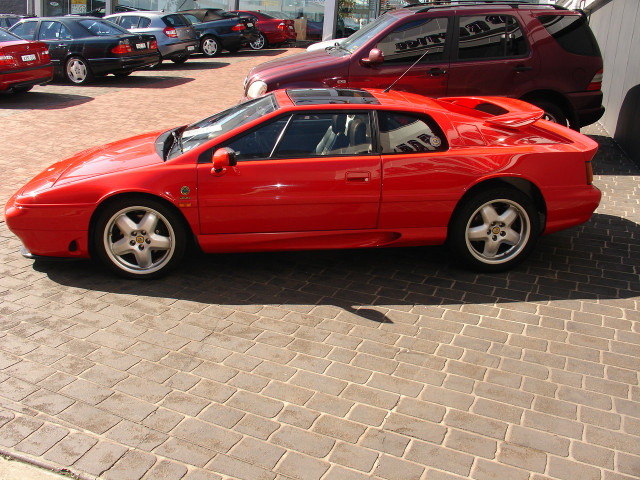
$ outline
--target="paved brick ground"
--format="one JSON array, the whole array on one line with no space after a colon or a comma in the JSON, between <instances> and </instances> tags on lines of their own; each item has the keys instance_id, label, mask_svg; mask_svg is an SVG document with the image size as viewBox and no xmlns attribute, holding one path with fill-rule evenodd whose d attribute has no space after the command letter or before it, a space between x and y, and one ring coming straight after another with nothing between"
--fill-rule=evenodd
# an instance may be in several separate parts
<instances>
[{"instance_id":1,"label":"paved brick ground","mask_svg":"<svg viewBox=\"0 0 640 480\"><path fill-rule=\"evenodd\" d=\"M597 184L604 192L603 202L589 224L543 239L532 258L516 270L499 275L479 275L455 268L443 247L356 251L193 256L171 277L151 282L124 281L107 275L93 263L36 263L20 258L18 240L0 224L0 451L89 478L125 479L361 479L576 479L629 480L640 477L640 238L639 171L617 148L596 126L588 131L602 144L595 162ZM0 115L4 139L0 146L0 199L3 203L17 187L48 164L78 150L149 129L185 123L237 102L247 70L266 58L243 52L213 60L194 59L181 68L170 63L160 71L137 73L128 79L107 78L95 87L45 86L20 99L0 95Z\"/></svg>"}]
</instances>

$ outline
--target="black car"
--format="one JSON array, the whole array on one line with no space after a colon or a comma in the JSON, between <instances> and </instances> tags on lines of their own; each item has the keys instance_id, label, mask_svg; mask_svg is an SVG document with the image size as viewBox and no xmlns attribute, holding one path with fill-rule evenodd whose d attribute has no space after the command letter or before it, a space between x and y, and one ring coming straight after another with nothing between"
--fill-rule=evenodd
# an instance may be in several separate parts
<instances>
[{"instance_id":1,"label":"black car","mask_svg":"<svg viewBox=\"0 0 640 480\"><path fill-rule=\"evenodd\" d=\"M134 34L108 21L93 17L65 16L67 17L46 17L21 20L9 30L25 39L42 41L48 45L51 60L57 74L62 75L73 84L84 84L90 81L96 76L103 76L111 73L117 76L125 76L138 69L157 64L160 59L156 40L153 35Z\"/></svg>"},{"instance_id":2,"label":"black car","mask_svg":"<svg viewBox=\"0 0 640 480\"><path fill-rule=\"evenodd\" d=\"M8 29L23 18L32 17L31 15L27 16L28 15L8 14L0 14L0 28Z\"/></svg>"},{"instance_id":3,"label":"black car","mask_svg":"<svg viewBox=\"0 0 640 480\"><path fill-rule=\"evenodd\" d=\"M260 31L256 28L254 18L244 18L217 8L203 8L201 9L184 10L177 12L189 19L198 33L200 40L200 52L209 57L215 57L224 49L233 53L259 39Z\"/></svg>"}]
</instances>

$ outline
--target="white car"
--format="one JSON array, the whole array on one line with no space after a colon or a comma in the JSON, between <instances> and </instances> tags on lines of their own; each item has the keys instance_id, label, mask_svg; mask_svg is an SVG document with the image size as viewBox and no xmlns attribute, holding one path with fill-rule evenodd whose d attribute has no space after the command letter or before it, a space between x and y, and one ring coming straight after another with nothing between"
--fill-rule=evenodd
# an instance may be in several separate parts
<instances>
[{"instance_id":1,"label":"white car","mask_svg":"<svg viewBox=\"0 0 640 480\"><path fill-rule=\"evenodd\" d=\"M305 49L309 52L321 50L328 48L326 47L331 47L337 44L343 40L345 39L343 38L339 38L341 39L333 39L325 41L312 44Z\"/></svg>"}]
</instances>

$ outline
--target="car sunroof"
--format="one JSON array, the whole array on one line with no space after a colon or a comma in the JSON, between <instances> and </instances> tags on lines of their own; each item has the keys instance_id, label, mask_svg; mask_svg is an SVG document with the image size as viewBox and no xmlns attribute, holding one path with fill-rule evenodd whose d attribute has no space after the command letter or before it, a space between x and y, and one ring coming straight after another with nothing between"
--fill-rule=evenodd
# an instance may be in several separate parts
<instances>
[{"instance_id":1,"label":"car sunroof","mask_svg":"<svg viewBox=\"0 0 640 480\"><path fill-rule=\"evenodd\" d=\"M288 89L287 93L292 102L296 105L342 104L379 104L378 100L370 93L364 90L346 89Z\"/></svg>"}]
</instances>

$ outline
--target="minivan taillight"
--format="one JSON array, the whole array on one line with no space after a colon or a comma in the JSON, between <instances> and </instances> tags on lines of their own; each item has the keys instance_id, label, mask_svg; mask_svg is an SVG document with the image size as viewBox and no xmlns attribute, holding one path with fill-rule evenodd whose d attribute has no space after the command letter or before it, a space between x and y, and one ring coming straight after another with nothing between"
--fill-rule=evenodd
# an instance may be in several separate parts
<instances>
[{"instance_id":1,"label":"minivan taillight","mask_svg":"<svg viewBox=\"0 0 640 480\"><path fill-rule=\"evenodd\" d=\"M165 27L163 31L164 34L169 37L174 38L178 38L178 35L176 29L173 27Z\"/></svg>"},{"instance_id":2,"label":"minivan taillight","mask_svg":"<svg viewBox=\"0 0 640 480\"><path fill-rule=\"evenodd\" d=\"M239 23L232 27L232 31L241 31L246 29L245 25L243 23Z\"/></svg>"},{"instance_id":3,"label":"minivan taillight","mask_svg":"<svg viewBox=\"0 0 640 480\"><path fill-rule=\"evenodd\" d=\"M602 86L603 73L603 69L600 69L594 76L589 84L587 88L588 91L594 91L601 90Z\"/></svg>"},{"instance_id":4,"label":"minivan taillight","mask_svg":"<svg viewBox=\"0 0 640 480\"><path fill-rule=\"evenodd\" d=\"M129 53L133 52L131 46L127 43L120 43L120 44L112 49L112 53L117 54L123 54Z\"/></svg>"}]
</instances>

